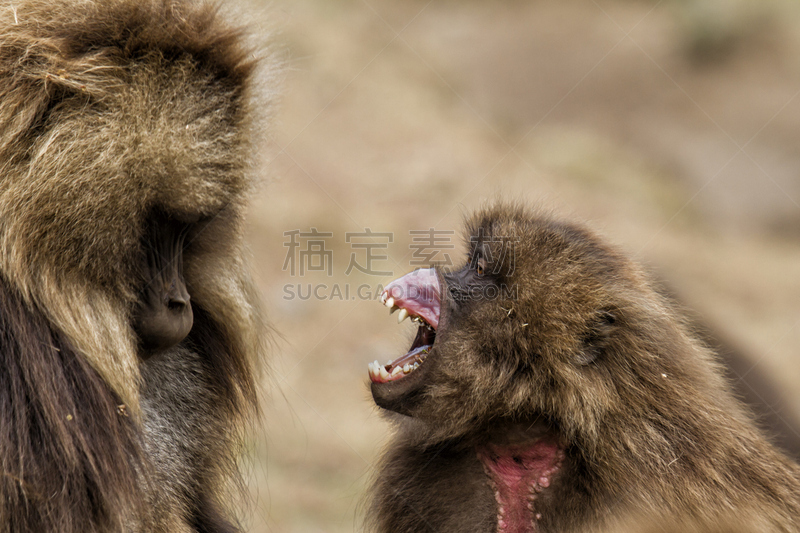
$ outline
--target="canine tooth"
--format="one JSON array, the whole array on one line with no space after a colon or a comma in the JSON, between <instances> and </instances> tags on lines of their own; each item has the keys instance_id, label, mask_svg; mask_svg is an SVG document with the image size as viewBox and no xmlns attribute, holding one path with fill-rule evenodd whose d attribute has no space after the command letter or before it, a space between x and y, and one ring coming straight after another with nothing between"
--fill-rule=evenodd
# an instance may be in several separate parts
<instances>
[{"instance_id":1,"label":"canine tooth","mask_svg":"<svg viewBox=\"0 0 800 533\"><path fill-rule=\"evenodd\" d=\"M385 299L384 305L390 309L394 307L394 299L390 297L386 301Z\"/></svg>"},{"instance_id":2,"label":"canine tooth","mask_svg":"<svg viewBox=\"0 0 800 533\"><path fill-rule=\"evenodd\" d=\"M385 367L381 366L379 370L379 374L382 379L387 379L391 376L390 375L386 370Z\"/></svg>"},{"instance_id":3,"label":"canine tooth","mask_svg":"<svg viewBox=\"0 0 800 533\"><path fill-rule=\"evenodd\" d=\"M402 372L402 368L398 366L393 369L391 373L391 376L394 377L398 375Z\"/></svg>"},{"instance_id":4,"label":"canine tooth","mask_svg":"<svg viewBox=\"0 0 800 533\"><path fill-rule=\"evenodd\" d=\"M400 310L400 312L397 318L399 323L403 322L409 315L408 311L404 308Z\"/></svg>"},{"instance_id":5,"label":"canine tooth","mask_svg":"<svg viewBox=\"0 0 800 533\"><path fill-rule=\"evenodd\" d=\"M407 362L403 367L402 369L405 374L407 374L411 372L411 368L409 364Z\"/></svg>"}]
</instances>

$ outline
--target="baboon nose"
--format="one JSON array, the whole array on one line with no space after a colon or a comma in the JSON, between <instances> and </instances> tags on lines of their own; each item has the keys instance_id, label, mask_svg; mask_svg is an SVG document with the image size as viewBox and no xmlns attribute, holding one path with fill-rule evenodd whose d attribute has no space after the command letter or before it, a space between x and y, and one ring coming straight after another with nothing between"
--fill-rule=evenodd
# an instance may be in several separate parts
<instances>
[{"instance_id":1,"label":"baboon nose","mask_svg":"<svg viewBox=\"0 0 800 533\"><path fill-rule=\"evenodd\" d=\"M173 282L168 291L167 295L168 299L167 304L168 308L174 311L184 311L189 305L190 297L185 288L185 285L181 282Z\"/></svg>"},{"instance_id":2,"label":"baboon nose","mask_svg":"<svg viewBox=\"0 0 800 533\"><path fill-rule=\"evenodd\" d=\"M176 311L181 311L188 306L188 298L186 299L179 297L174 298L170 298L168 305L169 308Z\"/></svg>"}]
</instances>

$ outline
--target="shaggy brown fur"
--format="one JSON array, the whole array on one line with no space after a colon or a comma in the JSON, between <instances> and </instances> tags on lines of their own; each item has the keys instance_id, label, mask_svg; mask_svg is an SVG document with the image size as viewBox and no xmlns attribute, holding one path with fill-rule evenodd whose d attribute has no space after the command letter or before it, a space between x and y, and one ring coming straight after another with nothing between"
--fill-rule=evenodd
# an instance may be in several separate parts
<instances>
[{"instance_id":1,"label":"shaggy brown fur","mask_svg":"<svg viewBox=\"0 0 800 533\"><path fill-rule=\"evenodd\" d=\"M796 462L800 460L800 421L792 412L792 398L783 392L780 386L759 366L754 366L754 362L759 360L758 354L748 353L733 343L712 332L708 325L692 321L692 327L703 341L719 356L726 377L732 385L734 395L742 400L751 411L758 425L769 439L774 444Z\"/></svg>"},{"instance_id":2,"label":"shaggy brown fur","mask_svg":"<svg viewBox=\"0 0 800 533\"><path fill-rule=\"evenodd\" d=\"M242 209L248 189L254 65L238 31L224 22L213 5L187 0L77 0L61 3L42 0L18 0L0 8L0 404L0 532L212 532L234 530L223 512L223 493L235 465L235 446L255 402L254 367L261 351L262 325L249 275L242 258ZM156 213L187 226L182 268L194 313L194 325L185 341L144 361L131 322L139 298L148 227Z\"/></svg>"},{"instance_id":3,"label":"shaggy brown fur","mask_svg":"<svg viewBox=\"0 0 800 533\"><path fill-rule=\"evenodd\" d=\"M761 517L747 517L734 515L730 517L721 519L719 523L711 525L707 524L702 525L691 519L665 521L661 519L656 520L652 518L644 519L640 517L614 527L611 531L615 533L755 533L775 531L774 527L765 525Z\"/></svg>"},{"instance_id":4,"label":"shaggy brown fur","mask_svg":"<svg viewBox=\"0 0 800 533\"><path fill-rule=\"evenodd\" d=\"M631 514L696 525L699 531L711 530L722 518L747 517L755 531L800 531L800 469L766 441L731 394L713 354L697 342L635 264L586 229L517 207L498 205L476 213L467 224L471 261L458 273L437 272L441 295L441 310L432 348L418 369L390 382L373 376L372 393L378 405L392 411L399 430L382 460L373 491L372 524L377 532L445 532L556 533L615 531L619 520Z\"/></svg>"}]
</instances>

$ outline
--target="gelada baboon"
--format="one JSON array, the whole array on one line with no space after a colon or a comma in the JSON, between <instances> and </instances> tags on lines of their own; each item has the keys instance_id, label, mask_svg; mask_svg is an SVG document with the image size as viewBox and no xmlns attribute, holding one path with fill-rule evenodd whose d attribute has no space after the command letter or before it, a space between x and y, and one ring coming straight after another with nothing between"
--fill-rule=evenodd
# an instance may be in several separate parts
<instances>
[{"instance_id":1,"label":"gelada baboon","mask_svg":"<svg viewBox=\"0 0 800 533\"><path fill-rule=\"evenodd\" d=\"M248 50L242 32L226 23L213 5L180 0L18 0L0 7L0 532L234 532L226 497L236 470L236 447L255 405L255 376L262 340L262 325L242 251L243 199L249 188L254 73L264 72Z\"/></svg>"},{"instance_id":2,"label":"gelada baboon","mask_svg":"<svg viewBox=\"0 0 800 533\"><path fill-rule=\"evenodd\" d=\"M500 204L477 212L468 223L469 261L460 271L419 270L388 284L383 303L420 324L409 352L384 365L370 364L371 390L377 405L393 413L398 429L379 465L368 519L378 532L466 532L533 533L612 532L631 515L692 524L700 531L712 531L720 519L740 516L751 521L754 531L800 531L800 469L765 441L729 391L712 354L696 341L635 264L587 230L523 208Z\"/></svg>"}]
</instances>

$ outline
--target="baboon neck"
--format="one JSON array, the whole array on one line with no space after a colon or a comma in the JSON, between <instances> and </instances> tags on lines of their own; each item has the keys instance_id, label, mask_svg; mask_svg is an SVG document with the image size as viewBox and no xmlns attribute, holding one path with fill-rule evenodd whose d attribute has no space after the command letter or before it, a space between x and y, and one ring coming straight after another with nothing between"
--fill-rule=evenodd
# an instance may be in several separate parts
<instances>
[{"instance_id":1,"label":"baboon neck","mask_svg":"<svg viewBox=\"0 0 800 533\"><path fill-rule=\"evenodd\" d=\"M543 438L528 444L510 445L488 444L477 448L477 454L489 479L489 483L493 490L497 504L497 533L535 533L542 515L536 509L537 498L541 492L549 487L553 476L558 472L564 457L563 449L551 438Z\"/></svg>"}]
</instances>

